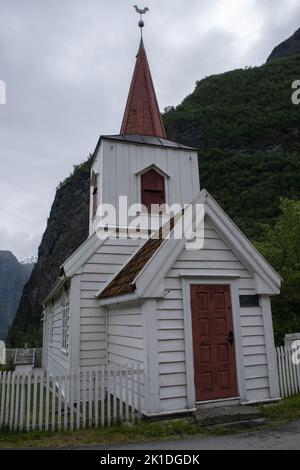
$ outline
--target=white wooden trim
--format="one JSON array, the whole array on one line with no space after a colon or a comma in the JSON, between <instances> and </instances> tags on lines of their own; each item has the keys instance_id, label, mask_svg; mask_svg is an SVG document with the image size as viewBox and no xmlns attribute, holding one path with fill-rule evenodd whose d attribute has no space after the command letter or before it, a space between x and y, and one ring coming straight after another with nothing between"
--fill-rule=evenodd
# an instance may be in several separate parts
<instances>
[{"instance_id":1,"label":"white wooden trim","mask_svg":"<svg viewBox=\"0 0 300 470\"><path fill-rule=\"evenodd\" d=\"M48 350L48 312L46 308L44 308L43 313L43 339L42 364L42 368L45 370L47 368Z\"/></svg>"},{"instance_id":2,"label":"white wooden trim","mask_svg":"<svg viewBox=\"0 0 300 470\"><path fill-rule=\"evenodd\" d=\"M188 409L182 409L162 412L156 413L149 413L145 412L143 413L146 417L151 418L160 417L167 416L165 417L172 416L183 414L189 414L194 412L198 409L195 407L194 408Z\"/></svg>"},{"instance_id":3,"label":"white wooden trim","mask_svg":"<svg viewBox=\"0 0 300 470\"><path fill-rule=\"evenodd\" d=\"M62 287L68 282L68 279L65 277L59 277L52 289L47 296L43 301L43 305L45 305L60 292Z\"/></svg>"},{"instance_id":4,"label":"white wooden trim","mask_svg":"<svg viewBox=\"0 0 300 470\"><path fill-rule=\"evenodd\" d=\"M145 378L145 400L144 407L147 413L160 413L160 395L159 372L158 334L156 300L147 300L143 303L142 308L144 331L144 356Z\"/></svg>"},{"instance_id":5,"label":"white wooden trim","mask_svg":"<svg viewBox=\"0 0 300 470\"><path fill-rule=\"evenodd\" d=\"M140 176L152 169L153 169L158 173L165 178L170 178L171 176L165 171L160 167L156 164L154 163L142 168L134 174L137 176Z\"/></svg>"},{"instance_id":6,"label":"white wooden trim","mask_svg":"<svg viewBox=\"0 0 300 470\"><path fill-rule=\"evenodd\" d=\"M250 405L256 405L268 403L273 403L281 401L283 399L280 397L273 397L275 398L263 399L247 401L241 401L241 403L239 403L243 406Z\"/></svg>"},{"instance_id":7,"label":"white wooden trim","mask_svg":"<svg viewBox=\"0 0 300 470\"><path fill-rule=\"evenodd\" d=\"M268 296L260 296L260 303L262 311L266 349L268 368L270 395L271 399L279 397L280 395L278 371L274 338L273 325L271 308L270 297Z\"/></svg>"},{"instance_id":8,"label":"white wooden trim","mask_svg":"<svg viewBox=\"0 0 300 470\"><path fill-rule=\"evenodd\" d=\"M210 280L210 283L213 283L216 278L216 274L211 273L211 274L207 273L203 274L204 275L195 273L195 270L186 270L185 273L179 273L178 276L183 279L201 279L202 277ZM240 278L240 274L229 271L227 273L225 270L221 277L219 274L216 279L227 281L225 280L231 279L235 279Z\"/></svg>"},{"instance_id":9,"label":"white wooden trim","mask_svg":"<svg viewBox=\"0 0 300 470\"><path fill-rule=\"evenodd\" d=\"M164 289L162 280L163 280L169 269L177 259L185 245L185 240L172 240L173 243L167 243L171 240L167 239L163 241L161 246L154 255L148 262L139 274L135 280L137 290L139 297L157 297L161 296Z\"/></svg>"},{"instance_id":10,"label":"white wooden trim","mask_svg":"<svg viewBox=\"0 0 300 470\"><path fill-rule=\"evenodd\" d=\"M240 397L231 397L233 398L228 398L215 400L211 400L199 402L197 402L197 406L198 406L203 409L211 408L213 404L215 408L216 407L227 406L232 406L239 405L240 403Z\"/></svg>"},{"instance_id":11,"label":"white wooden trim","mask_svg":"<svg viewBox=\"0 0 300 470\"><path fill-rule=\"evenodd\" d=\"M63 268L66 276L70 277L77 273L81 266L87 262L88 260L103 243L105 240L98 238L96 233L94 232L64 263L60 268Z\"/></svg>"},{"instance_id":12,"label":"white wooden trim","mask_svg":"<svg viewBox=\"0 0 300 470\"><path fill-rule=\"evenodd\" d=\"M190 292L190 286L195 284L204 285L221 284L230 285L233 323L235 342L235 352L237 376L237 383L239 395L242 400L246 397L245 382L243 358L242 351L241 328L239 317L238 288L238 280L218 277L210 278L194 278L182 278L183 305L184 313L184 332L185 342L186 364L187 390L187 402L188 408L194 408L196 401L194 375L194 361L193 344L192 321L191 301Z\"/></svg>"},{"instance_id":13,"label":"white wooden trim","mask_svg":"<svg viewBox=\"0 0 300 470\"><path fill-rule=\"evenodd\" d=\"M76 275L72 277L70 291L70 302L69 309L70 307L69 322L69 354L70 360L69 364L70 370L74 370L80 366L80 311L81 281L81 275Z\"/></svg>"},{"instance_id":14,"label":"white wooden trim","mask_svg":"<svg viewBox=\"0 0 300 470\"><path fill-rule=\"evenodd\" d=\"M120 296L112 297L104 299L99 299L99 302L100 306L108 306L110 305L122 303L135 301L138 300L138 296L134 293L132 294L124 295ZM99 296L101 292L100 292L96 294L95 297L97 297Z\"/></svg>"},{"instance_id":15,"label":"white wooden trim","mask_svg":"<svg viewBox=\"0 0 300 470\"><path fill-rule=\"evenodd\" d=\"M235 352L237 372L238 391L241 400L246 400L246 388L245 369L243 360L244 358L243 354L242 335L242 331L240 319L239 289L238 280L235 280L230 283L231 293L232 311L234 332L235 346Z\"/></svg>"},{"instance_id":16,"label":"white wooden trim","mask_svg":"<svg viewBox=\"0 0 300 470\"><path fill-rule=\"evenodd\" d=\"M182 278L183 309L184 313L184 328L185 350L186 367L187 389L187 405L188 409L192 409L195 407L196 399L195 388L194 373L194 363L193 344L192 323L191 308L190 287L191 281Z\"/></svg>"},{"instance_id":17,"label":"white wooden trim","mask_svg":"<svg viewBox=\"0 0 300 470\"><path fill-rule=\"evenodd\" d=\"M223 239L227 242L234 252L250 271L257 273L266 283L273 294L279 293L281 282L281 278L278 274L259 252L221 208L208 192L204 190L207 194L206 203L206 213L214 226L221 235Z\"/></svg>"}]
</instances>

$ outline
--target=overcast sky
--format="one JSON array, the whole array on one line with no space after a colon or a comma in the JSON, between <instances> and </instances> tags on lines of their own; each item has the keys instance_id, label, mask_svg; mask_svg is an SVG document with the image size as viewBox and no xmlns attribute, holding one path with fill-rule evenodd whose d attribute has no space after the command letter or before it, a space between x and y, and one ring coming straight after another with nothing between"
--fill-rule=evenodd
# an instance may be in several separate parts
<instances>
[{"instance_id":1,"label":"overcast sky","mask_svg":"<svg viewBox=\"0 0 300 470\"><path fill-rule=\"evenodd\" d=\"M139 41L138 17L131 5L135 1L121 0L0 0L0 80L5 81L7 89L7 104L0 107L0 250L12 250L18 258L30 256L36 252L43 233L58 183L68 175L75 164L83 161L94 148L100 134L113 134L119 131ZM203 77L241 67L259 65L265 61L274 46L291 35L300 25L300 0L146 0L140 7L148 6L150 11L145 18L144 39L161 109L167 106L179 104L185 96L193 91L195 82Z\"/></svg>"}]
</instances>

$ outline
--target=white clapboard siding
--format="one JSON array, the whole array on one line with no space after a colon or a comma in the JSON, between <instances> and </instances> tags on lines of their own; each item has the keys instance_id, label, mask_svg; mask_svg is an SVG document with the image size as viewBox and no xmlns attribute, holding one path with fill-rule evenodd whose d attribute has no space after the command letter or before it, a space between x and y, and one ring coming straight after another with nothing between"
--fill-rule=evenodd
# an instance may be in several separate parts
<instances>
[{"instance_id":1,"label":"white clapboard siding","mask_svg":"<svg viewBox=\"0 0 300 470\"><path fill-rule=\"evenodd\" d=\"M120 269L138 249L144 241L140 240L106 240L97 250L83 267L80 277L81 292L80 327L80 366L86 368L103 365L106 363L108 355L107 346L106 308L100 307L99 302L95 295ZM132 355L129 360L136 360Z\"/></svg>"},{"instance_id":2,"label":"white clapboard siding","mask_svg":"<svg viewBox=\"0 0 300 470\"><path fill-rule=\"evenodd\" d=\"M295 395L300 393L300 364L295 363L293 360L293 351L287 346L281 347L276 347L277 358L277 362L279 375L279 379L280 393L282 397L286 397Z\"/></svg>"},{"instance_id":3,"label":"white clapboard siding","mask_svg":"<svg viewBox=\"0 0 300 470\"><path fill-rule=\"evenodd\" d=\"M45 320L46 323L44 327L46 331L46 336L43 347L44 349L43 353L47 360L46 368L49 372L57 375L65 373L66 370L69 370L70 364L69 355L63 350L62 337L62 327L63 305L62 306L63 294L65 297L65 291L63 290L57 294L52 303L48 305ZM66 302L69 299L65 298Z\"/></svg>"},{"instance_id":4,"label":"white clapboard siding","mask_svg":"<svg viewBox=\"0 0 300 470\"><path fill-rule=\"evenodd\" d=\"M107 329L107 338L108 358L110 364L117 365L122 365L134 361L143 364L144 350L144 340L142 308L140 304L130 304L121 306L117 305L108 309L107 322L108 322Z\"/></svg>"},{"instance_id":5,"label":"white clapboard siding","mask_svg":"<svg viewBox=\"0 0 300 470\"><path fill-rule=\"evenodd\" d=\"M189 204L196 196L200 190L197 152L193 151L186 151L176 148L171 149L161 147L137 145L133 143L120 142L103 140L97 156L94 162L92 170L96 172L100 173L100 186L99 199L103 203L113 204L117 211L117 217L119 205L118 196L121 194L128 197L128 207L137 202L137 195L140 190L140 183L138 175L140 172L152 165L156 165L159 169L169 176L166 180L166 192L169 206L175 203L182 205Z\"/></svg>"},{"instance_id":6,"label":"white clapboard siding","mask_svg":"<svg viewBox=\"0 0 300 470\"><path fill-rule=\"evenodd\" d=\"M26 374L19 374L15 372L0 372L0 430L23 431L39 430L44 431L69 430L106 426L122 422L133 423L140 421L144 399L143 395L144 373L139 363L128 363L124 366L104 366L91 369L74 369L71 373L58 376L52 376L47 373L41 372Z\"/></svg>"},{"instance_id":7,"label":"white clapboard siding","mask_svg":"<svg viewBox=\"0 0 300 470\"><path fill-rule=\"evenodd\" d=\"M239 295L255 294L255 283L252 275L236 256L205 218L205 238L204 249L197 251L191 251L183 250L176 261L166 275L165 282L166 295L163 300L157 300L157 316L160 387L161 411L177 410L187 408L186 383L182 383L185 370L185 355L183 297L181 275L193 272L195 276L220 277L226 273L240 276L238 283ZM270 396L263 316L261 308L240 309L241 331L242 343L243 356L240 364L245 370L246 400L266 399Z\"/></svg>"}]
</instances>

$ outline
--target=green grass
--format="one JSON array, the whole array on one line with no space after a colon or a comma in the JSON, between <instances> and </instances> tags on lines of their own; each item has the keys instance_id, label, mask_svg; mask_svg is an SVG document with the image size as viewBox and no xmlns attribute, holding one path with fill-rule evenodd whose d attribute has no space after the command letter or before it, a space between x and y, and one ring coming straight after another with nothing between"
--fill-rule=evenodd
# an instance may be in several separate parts
<instances>
[{"instance_id":1,"label":"green grass","mask_svg":"<svg viewBox=\"0 0 300 470\"><path fill-rule=\"evenodd\" d=\"M123 425L97 429L91 429L71 431L51 432L41 432L37 431L18 433L0 432L0 448L20 448L24 447L28 448L39 447L69 447L91 445L98 445L128 443L156 440L181 439L192 435L199 434L199 430L193 418L186 418L167 421L153 422L145 421L136 425Z\"/></svg>"},{"instance_id":2,"label":"green grass","mask_svg":"<svg viewBox=\"0 0 300 470\"><path fill-rule=\"evenodd\" d=\"M273 422L280 424L291 421L295 420L300 419L300 395L284 399L278 403L274 404L265 405L261 406L265 417L270 419Z\"/></svg>"},{"instance_id":3,"label":"green grass","mask_svg":"<svg viewBox=\"0 0 300 470\"><path fill-rule=\"evenodd\" d=\"M234 434L232 433L254 431L258 428L245 429L220 427L200 430L196 423L192 417L170 420L165 420L153 422L146 420L139 424L133 425L121 425L96 429L77 430L73 431L40 432L38 431L9 433L11 432L0 432L0 448L48 448L92 446L118 444L125 444L150 441L185 439L193 436ZM295 420L300 419L300 395L294 397L288 398L274 404L264 405L261 406L264 416L268 419L267 425L258 427L259 429L268 428L286 423Z\"/></svg>"}]
</instances>

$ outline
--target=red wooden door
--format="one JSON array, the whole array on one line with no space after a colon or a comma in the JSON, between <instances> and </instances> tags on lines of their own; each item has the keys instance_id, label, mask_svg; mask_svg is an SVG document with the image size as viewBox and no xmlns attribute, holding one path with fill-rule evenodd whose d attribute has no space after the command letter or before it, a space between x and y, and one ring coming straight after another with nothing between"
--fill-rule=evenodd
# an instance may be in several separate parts
<instances>
[{"instance_id":1,"label":"red wooden door","mask_svg":"<svg viewBox=\"0 0 300 470\"><path fill-rule=\"evenodd\" d=\"M229 285L191 285L191 301L195 379L196 397L196 401L214 400L218 399L236 397L238 393L237 390L237 383L235 353L233 333L233 326L230 289Z\"/></svg>"}]
</instances>

